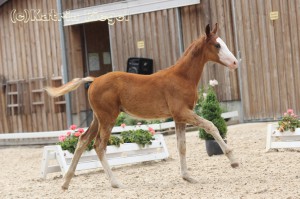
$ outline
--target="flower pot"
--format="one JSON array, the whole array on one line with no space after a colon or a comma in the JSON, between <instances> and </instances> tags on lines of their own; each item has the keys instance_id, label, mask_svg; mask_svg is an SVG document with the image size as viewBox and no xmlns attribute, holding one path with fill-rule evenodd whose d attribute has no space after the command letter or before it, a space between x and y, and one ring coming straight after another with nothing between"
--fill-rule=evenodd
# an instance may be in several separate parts
<instances>
[{"instance_id":1,"label":"flower pot","mask_svg":"<svg viewBox=\"0 0 300 199\"><path fill-rule=\"evenodd\" d=\"M208 156L216 155L220 155L224 153L223 152L221 148L218 143L214 140L206 140L205 139L206 149ZM224 139L225 143L227 143L226 139L225 141Z\"/></svg>"}]
</instances>

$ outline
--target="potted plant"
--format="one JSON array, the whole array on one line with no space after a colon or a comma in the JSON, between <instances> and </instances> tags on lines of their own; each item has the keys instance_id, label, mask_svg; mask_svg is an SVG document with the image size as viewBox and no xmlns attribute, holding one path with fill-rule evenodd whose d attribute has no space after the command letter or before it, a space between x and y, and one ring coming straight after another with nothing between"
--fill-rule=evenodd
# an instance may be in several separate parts
<instances>
[{"instance_id":1,"label":"potted plant","mask_svg":"<svg viewBox=\"0 0 300 199\"><path fill-rule=\"evenodd\" d=\"M300 122L297 115L294 113L293 109L288 109L287 112L284 113L284 115L280 121L278 121L278 128L279 132L287 132L287 131L291 132L295 132L297 128L300 128Z\"/></svg>"},{"instance_id":2,"label":"potted plant","mask_svg":"<svg viewBox=\"0 0 300 199\"><path fill-rule=\"evenodd\" d=\"M211 80L205 94L204 89L202 91L202 95L200 95L200 101L198 105L198 114L202 117L212 122L217 128L222 138L224 139L226 138L227 130L227 126L225 121L221 116L222 110L213 87L219 83L215 80ZM223 152L218 144L211 135L207 133L204 129L199 129L199 136L200 138L205 140L207 153L209 156L223 154Z\"/></svg>"}]
</instances>

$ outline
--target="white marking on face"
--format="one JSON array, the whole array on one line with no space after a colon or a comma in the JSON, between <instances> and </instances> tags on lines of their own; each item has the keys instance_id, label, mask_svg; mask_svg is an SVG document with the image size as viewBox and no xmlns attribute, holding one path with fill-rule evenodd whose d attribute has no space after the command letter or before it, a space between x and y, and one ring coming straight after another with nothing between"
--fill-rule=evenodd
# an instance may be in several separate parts
<instances>
[{"instance_id":1,"label":"white marking on face","mask_svg":"<svg viewBox=\"0 0 300 199\"><path fill-rule=\"evenodd\" d=\"M223 64L227 66L231 69L233 69L237 68L238 64L238 62L234 55L231 52L228 48L224 41L220 38L219 37L215 40L220 44L221 47L218 54L220 60Z\"/></svg>"}]
</instances>

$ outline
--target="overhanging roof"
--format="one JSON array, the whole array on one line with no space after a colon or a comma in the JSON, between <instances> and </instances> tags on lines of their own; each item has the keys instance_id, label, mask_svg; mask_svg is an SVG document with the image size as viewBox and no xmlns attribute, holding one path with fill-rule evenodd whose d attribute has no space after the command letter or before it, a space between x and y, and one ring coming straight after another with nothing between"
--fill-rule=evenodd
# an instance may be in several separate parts
<instances>
[{"instance_id":1,"label":"overhanging roof","mask_svg":"<svg viewBox=\"0 0 300 199\"><path fill-rule=\"evenodd\" d=\"M128 0L119 2L95 6L78 9L65 11L64 14L64 26L67 26L79 24L96 21L104 21L108 19L115 18L120 18L131 15L144 13L173 8L179 7L196 4L200 4L200 0Z\"/></svg>"},{"instance_id":2,"label":"overhanging roof","mask_svg":"<svg viewBox=\"0 0 300 199\"><path fill-rule=\"evenodd\" d=\"M0 0L0 6L1 6L9 0Z\"/></svg>"}]
</instances>

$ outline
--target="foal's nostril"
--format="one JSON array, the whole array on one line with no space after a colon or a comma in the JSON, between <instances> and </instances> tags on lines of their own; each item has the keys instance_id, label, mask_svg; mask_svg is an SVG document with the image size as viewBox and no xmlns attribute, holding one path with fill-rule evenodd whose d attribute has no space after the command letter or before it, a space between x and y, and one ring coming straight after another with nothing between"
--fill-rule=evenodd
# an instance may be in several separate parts
<instances>
[{"instance_id":1,"label":"foal's nostril","mask_svg":"<svg viewBox=\"0 0 300 199\"><path fill-rule=\"evenodd\" d=\"M236 65L236 62L234 60L233 64Z\"/></svg>"}]
</instances>

